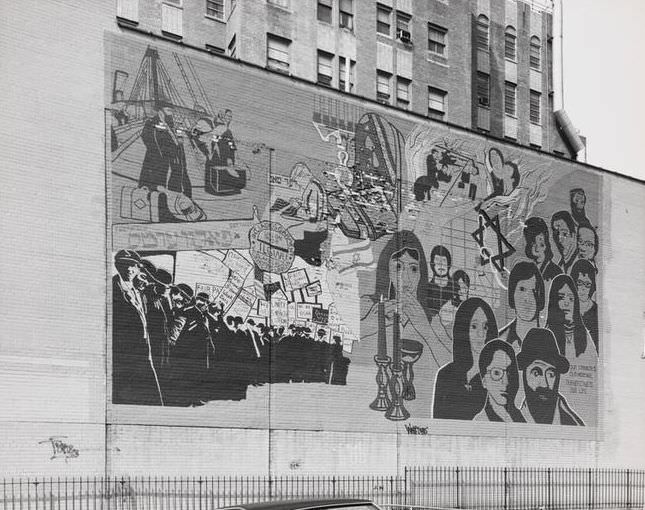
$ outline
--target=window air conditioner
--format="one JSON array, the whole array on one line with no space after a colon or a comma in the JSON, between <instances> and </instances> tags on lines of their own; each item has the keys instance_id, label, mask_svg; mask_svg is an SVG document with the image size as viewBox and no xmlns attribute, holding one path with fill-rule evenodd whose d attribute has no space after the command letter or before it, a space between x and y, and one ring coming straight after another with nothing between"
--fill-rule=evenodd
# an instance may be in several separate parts
<instances>
[{"instance_id":1,"label":"window air conditioner","mask_svg":"<svg viewBox=\"0 0 645 510\"><path fill-rule=\"evenodd\" d=\"M478 100L479 105L484 106L489 106L489 99L484 97L479 97Z\"/></svg>"},{"instance_id":2,"label":"window air conditioner","mask_svg":"<svg viewBox=\"0 0 645 510\"><path fill-rule=\"evenodd\" d=\"M410 32L405 30L399 29L397 29L397 39L401 40L403 43L407 44L411 44L411 36Z\"/></svg>"}]
</instances>

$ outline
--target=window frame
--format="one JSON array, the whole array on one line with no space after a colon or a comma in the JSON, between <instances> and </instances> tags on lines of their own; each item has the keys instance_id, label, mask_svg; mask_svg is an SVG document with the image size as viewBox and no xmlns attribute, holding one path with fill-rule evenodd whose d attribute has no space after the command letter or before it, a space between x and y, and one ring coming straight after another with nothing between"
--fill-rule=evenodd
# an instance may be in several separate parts
<instances>
[{"instance_id":1,"label":"window frame","mask_svg":"<svg viewBox=\"0 0 645 510\"><path fill-rule=\"evenodd\" d=\"M476 30L476 38L475 43L478 50L489 52L490 50L490 21L488 17L481 13L477 18L475 26Z\"/></svg>"},{"instance_id":2,"label":"window frame","mask_svg":"<svg viewBox=\"0 0 645 510\"><path fill-rule=\"evenodd\" d=\"M319 22L326 23L331 25L333 22L333 0L317 0L317 11L316 15ZM329 20L320 18L322 12L328 13L329 17Z\"/></svg>"},{"instance_id":3,"label":"window frame","mask_svg":"<svg viewBox=\"0 0 645 510\"><path fill-rule=\"evenodd\" d=\"M542 56L541 54L542 50L541 39L537 36L531 36L529 44L529 66L532 70L541 72L542 68Z\"/></svg>"},{"instance_id":4,"label":"window frame","mask_svg":"<svg viewBox=\"0 0 645 510\"><path fill-rule=\"evenodd\" d=\"M266 44L266 68L285 74L290 74L290 49L291 41L283 37L271 33L267 33ZM282 43L286 46L286 51L282 51L275 48L273 50L286 54L286 61L287 62L270 57L270 44L271 40L277 43ZM281 64L285 64L284 66L276 65L272 65L272 62L277 62Z\"/></svg>"},{"instance_id":5,"label":"window frame","mask_svg":"<svg viewBox=\"0 0 645 510\"><path fill-rule=\"evenodd\" d=\"M517 116L517 84L509 81L505 81L504 90L504 111L505 115L516 118ZM512 91L512 102L509 102L509 92ZM512 109L508 107L512 105Z\"/></svg>"},{"instance_id":6,"label":"window frame","mask_svg":"<svg viewBox=\"0 0 645 510\"><path fill-rule=\"evenodd\" d=\"M428 106L427 104L428 111L428 117L437 118L439 117L443 119L446 114L446 100L448 92L442 89L428 85ZM433 106L438 106L439 104L442 108L436 108Z\"/></svg>"},{"instance_id":7,"label":"window frame","mask_svg":"<svg viewBox=\"0 0 645 510\"><path fill-rule=\"evenodd\" d=\"M378 3L376 5L377 9L376 16L376 29L377 33L388 37L392 37L392 13L393 11L391 7ZM380 31L379 28L380 24L386 24L379 20L379 13L387 13L387 25L388 29L387 33Z\"/></svg>"},{"instance_id":8,"label":"window frame","mask_svg":"<svg viewBox=\"0 0 645 510\"><path fill-rule=\"evenodd\" d=\"M317 84L323 86L332 88L334 77L334 59L335 55L331 53L318 49L317 52ZM329 72L329 74L321 73L321 67L326 68ZM323 62L323 59L327 59L327 62ZM322 76L326 79L321 79Z\"/></svg>"},{"instance_id":9,"label":"window frame","mask_svg":"<svg viewBox=\"0 0 645 510\"><path fill-rule=\"evenodd\" d=\"M534 125L542 126L542 94L539 92L531 89L529 92L529 122ZM537 97L537 104L533 102ZM537 116L534 114L537 108Z\"/></svg>"},{"instance_id":10,"label":"window frame","mask_svg":"<svg viewBox=\"0 0 645 510\"><path fill-rule=\"evenodd\" d=\"M517 62L517 33L516 29L512 25L508 25L505 30L504 39L504 53L505 59L513 62ZM512 43L512 52L509 51L510 46Z\"/></svg>"},{"instance_id":11,"label":"window frame","mask_svg":"<svg viewBox=\"0 0 645 510\"><path fill-rule=\"evenodd\" d=\"M490 84L490 74L478 71L476 77L476 86L477 106L485 108L490 108L491 91ZM481 93L483 89L481 85L485 85L486 89L486 94L484 97ZM483 98L486 101L482 101Z\"/></svg>"},{"instance_id":12,"label":"window frame","mask_svg":"<svg viewBox=\"0 0 645 510\"><path fill-rule=\"evenodd\" d=\"M354 91L353 90L355 85L355 61L339 55L338 60L338 86L339 90L350 93ZM349 69L347 73L347 61L349 61ZM349 78L348 83L345 79L345 75Z\"/></svg>"},{"instance_id":13,"label":"window frame","mask_svg":"<svg viewBox=\"0 0 645 510\"><path fill-rule=\"evenodd\" d=\"M391 82L392 78L392 74L385 71L379 70L377 68L376 75L376 99L379 103L391 105L392 95L392 86ZM384 93L379 91L380 79L385 81L386 86L387 84L387 99L383 96L379 98L379 94L383 94Z\"/></svg>"},{"instance_id":14,"label":"window frame","mask_svg":"<svg viewBox=\"0 0 645 510\"><path fill-rule=\"evenodd\" d=\"M395 18L395 34L397 39L402 40L403 42L402 32L407 32L409 35L409 41L404 41L408 45L411 41L411 27L412 15L409 14L403 11L397 10ZM405 28L401 25L404 24Z\"/></svg>"},{"instance_id":15,"label":"window frame","mask_svg":"<svg viewBox=\"0 0 645 510\"><path fill-rule=\"evenodd\" d=\"M411 102L411 86L412 82L410 79L398 76L396 78L396 106L402 109L409 110ZM405 98L402 98L399 93L401 90L405 90ZM401 85L405 86L402 88L399 86ZM402 102L404 106L400 106Z\"/></svg>"},{"instance_id":16,"label":"window frame","mask_svg":"<svg viewBox=\"0 0 645 510\"><path fill-rule=\"evenodd\" d=\"M446 58L447 43L447 39L448 29L445 28L430 22L428 22L428 51L434 55ZM441 41L432 38L431 35L433 31L436 33L440 34L443 40ZM441 49L441 51L437 51L431 48L431 44Z\"/></svg>"},{"instance_id":17,"label":"window frame","mask_svg":"<svg viewBox=\"0 0 645 510\"><path fill-rule=\"evenodd\" d=\"M215 20L224 22L226 18L226 0L206 0L205 4L206 10L205 17ZM213 14L209 14L209 4L213 4L216 3L221 3L221 18ZM214 11L216 9L210 8Z\"/></svg>"},{"instance_id":18,"label":"window frame","mask_svg":"<svg viewBox=\"0 0 645 510\"><path fill-rule=\"evenodd\" d=\"M355 7L354 0L338 0L338 24L339 28L343 28L353 32L354 28L354 13ZM348 3L351 5L351 12L343 8L343 4Z\"/></svg>"}]
</instances>

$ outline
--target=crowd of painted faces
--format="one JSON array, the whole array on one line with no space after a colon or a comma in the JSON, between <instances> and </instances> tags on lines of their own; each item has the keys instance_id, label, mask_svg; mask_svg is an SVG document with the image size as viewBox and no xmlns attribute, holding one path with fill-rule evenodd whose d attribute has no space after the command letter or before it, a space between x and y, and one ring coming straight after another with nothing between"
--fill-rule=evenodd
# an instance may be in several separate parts
<instances>
[{"instance_id":1,"label":"crowd of painted faces","mask_svg":"<svg viewBox=\"0 0 645 510\"><path fill-rule=\"evenodd\" d=\"M562 394L561 380L571 367L583 367L590 372L583 377L594 378L599 350L598 308L594 298L598 271L595 260L598 249L598 237L595 229L585 216L585 193L581 188L570 191L571 211L557 211L551 218L551 233L544 219L537 217L528 218L524 225L525 254L528 259L516 262L508 277L508 304L516 316L510 323L498 330L496 317L488 303L477 297L467 297L470 283L467 272L458 271L445 282L444 293L437 304L437 291L430 286L430 306L443 322L445 308L452 310L453 361L439 369L434 390L433 418L575 425L585 425L579 414ZM437 278L437 255L441 272L450 265L450 255L444 247L435 247L431 256L431 266ZM550 240L550 233L559 253L559 260L555 262ZM524 400L518 405L516 400L522 377ZM451 302L444 302L449 295Z\"/></svg>"},{"instance_id":2,"label":"crowd of painted faces","mask_svg":"<svg viewBox=\"0 0 645 510\"><path fill-rule=\"evenodd\" d=\"M113 278L113 404L198 406L212 400L245 400L249 385L260 385L271 382L311 382L341 385L346 384L349 360L344 357L340 337L329 338L325 328L314 332L303 326L275 327L225 314L221 304L212 303L208 293L198 292L195 296L191 287L183 283L173 284L171 274L130 250L120 250L115 257L116 274Z\"/></svg>"}]
</instances>

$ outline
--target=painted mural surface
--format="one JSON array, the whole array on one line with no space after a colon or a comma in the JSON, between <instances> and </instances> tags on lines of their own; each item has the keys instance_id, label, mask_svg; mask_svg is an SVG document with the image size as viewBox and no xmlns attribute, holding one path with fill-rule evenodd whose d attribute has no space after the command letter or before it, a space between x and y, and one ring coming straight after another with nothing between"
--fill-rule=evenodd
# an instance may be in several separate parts
<instances>
[{"instance_id":1,"label":"painted mural surface","mask_svg":"<svg viewBox=\"0 0 645 510\"><path fill-rule=\"evenodd\" d=\"M555 159L430 123L416 124L293 87L286 79L271 86L225 63L114 38L107 67L110 155L108 187L111 198L111 258L112 404L213 409L219 424L236 418L216 415L224 402L240 402L240 413L272 398L284 419L306 424L300 403L315 401L313 424L351 420L353 426L369 429L386 423L443 420L506 422L593 427L597 425L599 355L602 351L598 307L603 233L600 227L601 178Z\"/></svg>"}]
</instances>

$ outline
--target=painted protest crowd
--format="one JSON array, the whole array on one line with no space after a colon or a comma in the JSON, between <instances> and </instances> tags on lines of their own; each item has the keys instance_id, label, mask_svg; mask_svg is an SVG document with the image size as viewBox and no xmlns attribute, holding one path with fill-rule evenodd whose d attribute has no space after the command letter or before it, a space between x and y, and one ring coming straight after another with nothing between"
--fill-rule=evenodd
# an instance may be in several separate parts
<instances>
[{"instance_id":1,"label":"painted protest crowd","mask_svg":"<svg viewBox=\"0 0 645 510\"><path fill-rule=\"evenodd\" d=\"M248 387L271 383L321 383L339 385L346 384L349 360L344 357L340 337L327 338L327 330L321 328L315 331L301 325L273 326L225 313L221 303L213 303L207 293L199 292L195 295L193 289L185 283L173 283L172 275L131 250L121 250L115 256L116 274L113 279L113 403L120 404L182 406L198 406L212 400L241 400L246 398Z\"/></svg>"}]
</instances>

